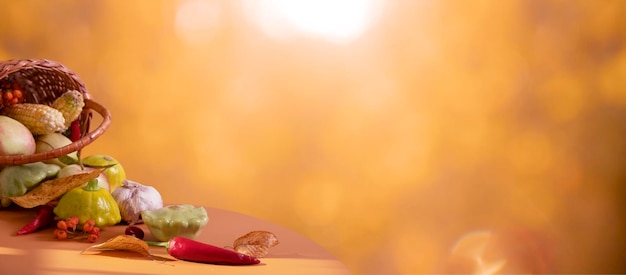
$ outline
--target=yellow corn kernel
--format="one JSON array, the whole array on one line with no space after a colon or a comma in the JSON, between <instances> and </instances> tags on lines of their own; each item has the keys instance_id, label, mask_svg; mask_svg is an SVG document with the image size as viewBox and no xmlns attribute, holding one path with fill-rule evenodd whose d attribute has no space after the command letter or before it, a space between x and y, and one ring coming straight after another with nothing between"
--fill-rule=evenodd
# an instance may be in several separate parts
<instances>
[{"instance_id":1,"label":"yellow corn kernel","mask_svg":"<svg viewBox=\"0 0 626 275\"><path fill-rule=\"evenodd\" d=\"M65 126L67 127L80 116L84 106L84 99L82 93L75 90L71 90L66 92L55 100L50 106L55 109L59 110L62 114L65 120Z\"/></svg>"},{"instance_id":2,"label":"yellow corn kernel","mask_svg":"<svg viewBox=\"0 0 626 275\"><path fill-rule=\"evenodd\" d=\"M24 103L4 107L0 110L0 114L10 117L20 122L28 128L33 135L39 135L63 131L68 128L65 125L65 121L61 112L47 105L42 104Z\"/></svg>"}]
</instances>

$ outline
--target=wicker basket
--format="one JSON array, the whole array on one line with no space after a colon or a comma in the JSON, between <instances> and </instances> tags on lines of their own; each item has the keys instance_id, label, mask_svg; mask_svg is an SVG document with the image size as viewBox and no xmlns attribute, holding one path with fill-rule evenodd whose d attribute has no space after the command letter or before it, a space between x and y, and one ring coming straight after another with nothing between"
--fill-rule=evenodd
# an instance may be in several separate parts
<instances>
[{"instance_id":1,"label":"wicker basket","mask_svg":"<svg viewBox=\"0 0 626 275\"><path fill-rule=\"evenodd\" d=\"M97 102L93 101L84 84L77 75L59 63L44 59L25 59L23 60L12 60L0 61L0 81L5 80L19 83L24 92L24 102L50 104L58 97L68 90L77 90L83 94L85 101L85 105L79 118L81 133L81 138L66 146L44 152L27 155L0 155L0 165L16 165L35 162L57 158L82 149L103 134L110 125L111 119L109 111ZM93 111L97 112L102 118L100 125L92 131L89 130Z\"/></svg>"}]
</instances>

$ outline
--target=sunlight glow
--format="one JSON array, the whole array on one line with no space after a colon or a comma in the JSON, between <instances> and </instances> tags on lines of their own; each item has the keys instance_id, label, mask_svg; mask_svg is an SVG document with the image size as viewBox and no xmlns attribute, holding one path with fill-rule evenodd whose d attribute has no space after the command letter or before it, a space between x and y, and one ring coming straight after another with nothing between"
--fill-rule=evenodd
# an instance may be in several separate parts
<instances>
[{"instance_id":1,"label":"sunlight glow","mask_svg":"<svg viewBox=\"0 0 626 275\"><path fill-rule=\"evenodd\" d=\"M339 43L348 43L362 35L374 22L380 10L380 2L375 0L345 0L341 1L323 0L310 0L300 1L278 0L259 1L249 0L244 8L253 22L269 35L278 38L284 38L289 35L301 34L321 37Z\"/></svg>"},{"instance_id":2,"label":"sunlight glow","mask_svg":"<svg viewBox=\"0 0 626 275\"><path fill-rule=\"evenodd\" d=\"M7 247L0 247L0 255L13 255L11 256L20 255L25 255L26 253L26 251L22 249L18 249Z\"/></svg>"},{"instance_id":3,"label":"sunlight glow","mask_svg":"<svg viewBox=\"0 0 626 275\"><path fill-rule=\"evenodd\" d=\"M187 43L198 43L207 42L212 36L219 23L220 11L220 7L213 2L205 0L185 0L180 6L177 11L175 21L176 34Z\"/></svg>"},{"instance_id":4,"label":"sunlight glow","mask_svg":"<svg viewBox=\"0 0 626 275\"><path fill-rule=\"evenodd\" d=\"M481 275L490 275L495 274L502 269L502 267L506 264L506 260L502 259L495 261L491 260L487 261L484 256L486 248L490 243L494 235L489 231L481 230L467 233L459 239L453 247L451 253L453 255L465 257L474 261L475 269L472 274Z\"/></svg>"}]
</instances>

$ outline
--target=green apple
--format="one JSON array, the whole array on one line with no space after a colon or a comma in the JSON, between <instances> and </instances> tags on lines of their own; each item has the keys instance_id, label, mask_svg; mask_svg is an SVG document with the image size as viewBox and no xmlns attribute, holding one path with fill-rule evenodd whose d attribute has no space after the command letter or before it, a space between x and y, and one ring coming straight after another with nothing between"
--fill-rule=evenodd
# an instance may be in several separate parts
<instances>
[{"instance_id":1,"label":"green apple","mask_svg":"<svg viewBox=\"0 0 626 275\"><path fill-rule=\"evenodd\" d=\"M82 162L84 166L96 168L99 167L106 167L105 171L103 172L106 176L110 184L110 191L113 192L117 188L122 186L123 182L126 178L125 170L121 164L117 160L112 157L108 155L102 154L93 154L95 155L90 155L83 158Z\"/></svg>"},{"instance_id":2,"label":"green apple","mask_svg":"<svg viewBox=\"0 0 626 275\"><path fill-rule=\"evenodd\" d=\"M67 137L59 133L51 133L49 134L40 135L36 139L36 153L45 152L66 146L73 142ZM60 167L64 167L68 164L56 158L50 160L42 161L47 163L59 165ZM72 152L65 156L69 158L75 163L77 163L78 157L76 152Z\"/></svg>"}]
</instances>

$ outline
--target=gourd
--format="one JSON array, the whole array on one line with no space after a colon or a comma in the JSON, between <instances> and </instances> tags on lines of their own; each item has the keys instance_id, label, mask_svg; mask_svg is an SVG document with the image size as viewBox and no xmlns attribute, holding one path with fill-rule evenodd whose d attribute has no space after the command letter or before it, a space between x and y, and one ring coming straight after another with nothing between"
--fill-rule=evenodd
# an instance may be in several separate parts
<instances>
[{"instance_id":1,"label":"gourd","mask_svg":"<svg viewBox=\"0 0 626 275\"><path fill-rule=\"evenodd\" d=\"M75 216L79 218L79 223L82 224L89 219L93 219L97 227L111 226L121 222L121 217L119 207L109 191L98 186L98 180L92 179L84 186L77 187L69 191L62 196L54 209L54 213L61 219L66 219L70 217Z\"/></svg>"}]
</instances>

